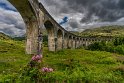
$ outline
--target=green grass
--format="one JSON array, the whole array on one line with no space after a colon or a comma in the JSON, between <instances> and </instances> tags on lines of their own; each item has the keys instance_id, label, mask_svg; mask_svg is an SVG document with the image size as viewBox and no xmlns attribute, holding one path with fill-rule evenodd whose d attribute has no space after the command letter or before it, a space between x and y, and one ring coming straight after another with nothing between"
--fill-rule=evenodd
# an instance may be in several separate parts
<instances>
[{"instance_id":1,"label":"green grass","mask_svg":"<svg viewBox=\"0 0 124 83\"><path fill-rule=\"evenodd\" d=\"M1 40L0 41L0 72L2 75L5 74L11 74L15 72L18 72L18 70L28 63L29 59L29 56L25 54L24 47L24 46L23 42L16 41L10 40L3 40L5 41Z\"/></svg>"},{"instance_id":2,"label":"green grass","mask_svg":"<svg viewBox=\"0 0 124 83\"><path fill-rule=\"evenodd\" d=\"M56 70L52 76L55 74L59 73L58 72L62 74L62 75L58 76L62 79L63 78L63 80L78 80L80 79L84 81L82 82L86 82L86 81L90 83L94 82L98 83L102 83L111 81L116 83L117 82L122 82L122 79L124 82L123 75L120 74L123 72L124 65L123 67L123 60L121 63L116 57L116 56L120 56L123 57L123 56L106 52L94 51L89 51L81 49L77 49L75 50L65 50L55 53L50 52L52 53L46 51L44 54L44 63L46 66L48 65ZM66 78L63 77L64 75ZM120 68L120 70L117 69Z\"/></svg>"},{"instance_id":3,"label":"green grass","mask_svg":"<svg viewBox=\"0 0 124 83\"><path fill-rule=\"evenodd\" d=\"M43 59L42 64L41 62L42 67L52 67L54 70L54 72L50 73L46 74L48 75L43 75L41 74L40 78L46 80L44 79L49 79L58 80L59 83L62 83L63 81L71 83L83 82L86 83L123 83L124 81L124 56L112 53L101 51L90 51L82 49L69 49L63 50L56 52L49 52L47 48L45 46L43 54ZM19 41L7 40L0 40L0 81L4 80L2 79L6 79L9 80L7 78L12 75L13 77L13 74L17 76L18 78L21 73L20 70L21 68L22 70L24 66L26 66L30 59L30 56L25 54L24 47L24 42Z\"/></svg>"}]
</instances>

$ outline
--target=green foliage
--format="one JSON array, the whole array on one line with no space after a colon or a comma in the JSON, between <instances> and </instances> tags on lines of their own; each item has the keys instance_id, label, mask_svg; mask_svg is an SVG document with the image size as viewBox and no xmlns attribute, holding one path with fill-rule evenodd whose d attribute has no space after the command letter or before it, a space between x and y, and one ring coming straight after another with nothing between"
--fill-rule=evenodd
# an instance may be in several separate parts
<instances>
[{"instance_id":1,"label":"green foliage","mask_svg":"<svg viewBox=\"0 0 124 83\"><path fill-rule=\"evenodd\" d=\"M115 47L116 46L124 44L124 38L120 37L121 38L116 38L114 42Z\"/></svg>"},{"instance_id":2,"label":"green foliage","mask_svg":"<svg viewBox=\"0 0 124 83\"><path fill-rule=\"evenodd\" d=\"M24 49L24 42L20 41L8 40L0 40L0 78L7 75L12 75L13 73L17 73L20 69L21 68L25 66L29 62L30 58L29 57L31 56L26 55Z\"/></svg>"},{"instance_id":3,"label":"green foliage","mask_svg":"<svg viewBox=\"0 0 124 83\"><path fill-rule=\"evenodd\" d=\"M124 56L124 38L120 37L121 38L117 38L112 42L95 42L95 43L88 46L88 50L90 50L95 51L93 50L101 51L105 51L114 53L123 54Z\"/></svg>"},{"instance_id":4,"label":"green foliage","mask_svg":"<svg viewBox=\"0 0 124 83\"><path fill-rule=\"evenodd\" d=\"M115 53L122 54L124 54L124 45L120 45L115 48Z\"/></svg>"},{"instance_id":5,"label":"green foliage","mask_svg":"<svg viewBox=\"0 0 124 83\"><path fill-rule=\"evenodd\" d=\"M63 50L56 52L50 52L49 53L48 48L44 47L43 55L43 59L41 64L38 64L38 67L32 68L26 64L30 61L30 59L31 57L26 55L24 49L24 43L23 41L5 40L0 40L0 83L36 83L40 82L43 83L123 83L124 81L124 65L123 67L124 61L123 56L121 55L111 53L102 51L92 51L81 49L69 49ZM54 69L54 71L53 72L45 73L47 72L42 72L39 70L43 67L49 67ZM107 43L103 42L99 45L103 45L106 46L106 44ZM121 61L119 61L118 57L119 57L123 60ZM114 44L109 43L109 46L111 46ZM96 44L97 46L100 44ZM99 49L103 49L101 48L99 47ZM120 48L119 45L118 48Z\"/></svg>"},{"instance_id":6,"label":"green foliage","mask_svg":"<svg viewBox=\"0 0 124 83\"><path fill-rule=\"evenodd\" d=\"M45 34L43 37L43 43L44 47L48 47L48 38Z\"/></svg>"},{"instance_id":7,"label":"green foliage","mask_svg":"<svg viewBox=\"0 0 124 83\"><path fill-rule=\"evenodd\" d=\"M13 40L20 41L24 41L25 39L25 37L14 37Z\"/></svg>"}]
</instances>

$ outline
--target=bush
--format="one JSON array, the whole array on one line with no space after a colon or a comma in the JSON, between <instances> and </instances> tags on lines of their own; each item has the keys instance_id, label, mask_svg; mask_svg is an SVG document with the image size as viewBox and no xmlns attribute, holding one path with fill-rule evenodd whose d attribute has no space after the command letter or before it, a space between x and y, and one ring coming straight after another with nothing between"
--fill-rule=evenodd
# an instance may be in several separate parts
<instances>
[{"instance_id":1,"label":"bush","mask_svg":"<svg viewBox=\"0 0 124 83\"><path fill-rule=\"evenodd\" d=\"M99 51L103 51L112 52L113 53L124 54L124 44L123 46L124 42L124 38L116 38L114 42L106 42L108 43L101 41L103 42L95 42L95 43L88 46L88 50L90 50L95 51L95 50Z\"/></svg>"},{"instance_id":2,"label":"bush","mask_svg":"<svg viewBox=\"0 0 124 83\"><path fill-rule=\"evenodd\" d=\"M115 53L124 54L124 45L120 45L115 48Z\"/></svg>"},{"instance_id":3,"label":"bush","mask_svg":"<svg viewBox=\"0 0 124 83\"><path fill-rule=\"evenodd\" d=\"M102 50L102 51L106 50L107 47L105 42L101 41L103 42L95 42L95 43L88 46L88 49L91 50L98 50L98 51Z\"/></svg>"}]
</instances>

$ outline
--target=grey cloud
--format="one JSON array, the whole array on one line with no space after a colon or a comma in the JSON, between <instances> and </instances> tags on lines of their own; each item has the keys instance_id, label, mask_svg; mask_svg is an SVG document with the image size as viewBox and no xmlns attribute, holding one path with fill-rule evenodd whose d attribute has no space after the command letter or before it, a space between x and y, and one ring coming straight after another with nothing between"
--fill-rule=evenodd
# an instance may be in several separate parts
<instances>
[{"instance_id":1,"label":"grey cloud","mask_svg":"<svg viewBox=\"0 0 124 83\"><path fill-rule=\"evenodd\" d=\"M21 35L25 34L25 30L22 30L15 27L15 25L11 24L7 24L3 22L0 22L0 32L2 32L11 36L23 36Z\"/></svg>"},{"instance_id":2,"label":"grey cloud","mask_svg":"<svg viewBox=\"0 0 124 83\"><path fill-rule=\"evenodd\" d=\"M60 16L64 14L66 15L67 14L71 14L69 15L73 14L82 13L82 16L79 17L82 19L78 20L80 19L75 19L75 22L71 23L73 22L68 22L68 26L73 27L71 28L76 27L81 27L85 26L81 24L83 24L87 25L93 22L98 22L102 23L102 21L105 26L106 24L104 23L111 23L109 24L113 25L117 23L113 23L120 19L124 17L124 0L41 0L41 1L50 13L55 19L59 19L55 17L58 17L60 14ZM96 17L98 18L93 18ZM71 17L73 17L72 15Z\"/></svg>"},{"instance_id":3,"label":"grey cloud","mask_svg":"<svg viewBox=\"0 0 124 83\"><path fill-rule=\"evenodd\" d=\"M71 20L69 23L70 27L72 27L72 29L77 28L78 28L78 24L75 20Z\"/></svg>"},{"instance_id":4,"label":"grey cloud","mask_svg":"<svg viewBox=\"0 0 124 83\"><path fill-rule=\"evenodd\" d=\"M5 29L0 29L0 33L1 32L11 35L15 33L9 28L3 28Z\"/></svg>"},{"instance_id":5,"label":"grey cloud","mask_svg":"<svg viewBox=\"0 0 124 83\"><path fill-rule=\"evenodd\" d=\"M121 9L124 9L124 0L120 0L118 4Z\"/></svg>"},{"instance_id":6,"label":"grey cloud","mask_svg":"<svg viewBox=\"0 0 124 83\"><path fill-rule=\"evenodd\" d=\"M14 11L8 10L6 10L2 8L0 8L0 13L1 11L0 16L0 32L2 32L12 36L20 36L25 34L25 25L19 13Z\"/></svg>"}]
</instances>

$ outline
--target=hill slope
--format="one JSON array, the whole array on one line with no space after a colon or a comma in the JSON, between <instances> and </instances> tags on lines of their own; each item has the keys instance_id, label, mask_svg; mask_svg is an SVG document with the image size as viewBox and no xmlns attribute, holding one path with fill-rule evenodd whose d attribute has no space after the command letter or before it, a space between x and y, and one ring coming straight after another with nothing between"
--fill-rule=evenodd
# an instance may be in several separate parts
<instances>
[{"instance_id":1,"label":"hill slope","mask_svg":"<svg viewBox=\"0 0 124 83\"><path fill-rule=\"evenodd\" d=\"M0 40L8 40L12 39L12 38L8 36L3 33L0 32Z\"/></svg>"},{"instance_id":2,"label":"hill slope","mask_svg":"<svg viewBox=\"0 0 124 83\"><path fill-rule=\"evenodd\" d=\"M28 58L30 57L25 54L24 43L24 42L19 41L15 41L11 39L12 38L2 33L0 33L0 79L2 75L2 77L5 75L14 73L18 72L20 68L24 67L29 61L30 59Z\"/></svg>"},{"instance_id":3,"label":"hill slope","mask_svg":"<svg viewBox=\"0 0 124 83\"><path fill-rule=\"evenodd\" d=\"M92 35L93 37L96 36L94 37L105 36L110 36L115 37L116 36L117 37L124 36L124 26L103 26L103 27L91 29L88 29L80 33L75 32L75 34L82 36L90 37L89 36L91 37Z\"/></svg>"},{"instance_id":4,"label":"hill slope","mask_svg":"<svg viewBox=\"0 0 124 83\"><path fill-rule=\"evenodd\" d=\"M59 82L67 81L71 83L73 82L76 83L82 83L80 82L89 83L106 83L104 82L110 83L108 82L115 83L123 83L124 81L123 76L124 78L124 64L123 66L124 60L124 56L122 55L115 54L106 52L94 51L90 51L82 49L72 49L62 50L55 53L56 52L49 52L47 48L44 48L43 55L44 56L41 65L47 67L52 67L54 70L54 72L46 74L41 74L39 79L41 79L42 78L45 82L46 83L51 80L52 81L58 80L56 81ZM4 40L0 40L0 82L6 82L11 83L9 82L8 81L13 78L12 77L14 72L15 80L18 81L20 78L20 73L22 72L19 72L20 68L22 69L30 60L30 56L28 56L25 54L24 47L24 43L21 41L16 41L12 40L10 41ZM27 78L31 78L29 74L29 77L25 77L27 80ZM29 79L28 82L26 83L29 83ZM19 83L17 82L15 82L15 83ZM33 75L32 73L31 76Z\"/></svg>"}]
</instances>

